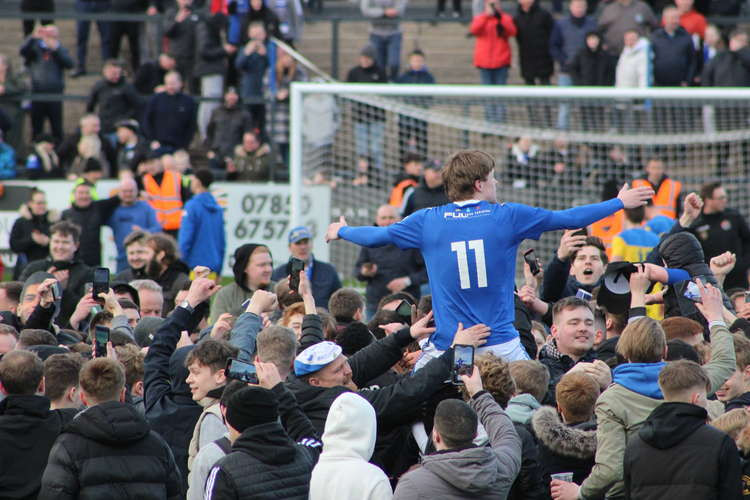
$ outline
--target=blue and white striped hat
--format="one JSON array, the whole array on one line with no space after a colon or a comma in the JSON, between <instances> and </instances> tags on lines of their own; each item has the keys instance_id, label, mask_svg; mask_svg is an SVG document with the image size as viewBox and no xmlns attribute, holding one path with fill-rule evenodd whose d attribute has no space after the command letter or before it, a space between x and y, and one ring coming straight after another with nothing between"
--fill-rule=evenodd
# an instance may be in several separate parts
<instances>
[{"instance_id":1,"label":"blue and white striped hat","mask_svg":"<svg viewBox=\"0 0 750 500\"><path fill-rule=\"evenodd\" d=\"M295 358L294 365L294 371L296 376L302 376L316 372L335 360L342 354L342 348L333 342L325 341L313 345L304 350Z\"/></svg>"}]
</instances>

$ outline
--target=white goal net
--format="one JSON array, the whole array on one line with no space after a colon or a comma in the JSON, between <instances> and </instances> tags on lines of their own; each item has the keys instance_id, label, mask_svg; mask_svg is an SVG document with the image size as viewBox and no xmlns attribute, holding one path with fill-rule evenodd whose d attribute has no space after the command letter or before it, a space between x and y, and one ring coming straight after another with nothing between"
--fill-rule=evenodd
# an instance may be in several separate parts
<instances>
[{"instance_id":1,"label":"white goal net","mask_svg":"<svg viewBox=\"0 0 750 500\"><path fill-rule=\"evenodd\" d=\"M731 206L750 216L747 166L750 159L750 89L615 89L607 88L411 85L366 85L331 83L294 83L291 96L291 199L298 199L313 184L328 184L332 187L330 218L345 215L350 225L373 224L376 208L387 201L395 179L403 172L402 160L411 153L439 163L458 149L480 149L494 156L497 165L498 199L557 209L593 202L616 195L616 186L643 174L645 162L657 156L664 162L668 176L683 182L683 191L698 190L705 181L721 180L727 189ZM350 243L332 246L330 259L344 276L351 276L358 249ZM560 235L547 234L538 242L528 242L544 260L551 256ZM292 218L303 221L302 206L292 204Z\"/></svg>"}]
</instances>

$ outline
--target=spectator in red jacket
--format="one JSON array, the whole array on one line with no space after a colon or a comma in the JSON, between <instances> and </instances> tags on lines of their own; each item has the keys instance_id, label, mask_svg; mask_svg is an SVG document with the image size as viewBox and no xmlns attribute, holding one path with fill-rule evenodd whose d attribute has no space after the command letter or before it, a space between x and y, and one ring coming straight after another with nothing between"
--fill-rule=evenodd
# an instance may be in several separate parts
<instances>
[{"instance_id":1,"label":"spectator in red jacket","mask_svg":"<svg viewBox=\"0 0 750 500\"><path fill-rule=\"evenodd\" d=\"M479 68L482 85L504 85L507 81L511 60L511 48L509 44L509 39L516 35L517 31L512 17L501 10L500 0L485 0L485 11L473 18L470 28L470 33L476 37L474 56L474 65ZM486 109L487 120L498 122L502 120L503 108L499 105L489 105Z\"/></svg>"}]
</instances>

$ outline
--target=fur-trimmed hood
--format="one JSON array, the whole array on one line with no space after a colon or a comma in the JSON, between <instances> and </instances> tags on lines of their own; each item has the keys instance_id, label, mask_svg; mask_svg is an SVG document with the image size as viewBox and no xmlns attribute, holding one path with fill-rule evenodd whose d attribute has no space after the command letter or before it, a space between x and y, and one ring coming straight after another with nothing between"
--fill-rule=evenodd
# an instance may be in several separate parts
<instances>
[{"instance_id":1,"label":"fur-trimmed hood","mask_svg":"<svg viewBox=\"0 0 750 500\"><path fill-rule=\"evenodd\" d=\"M49 224L53 224L60 220L60 213L54 209L49 209L45 214L41 216L36 216L42 219L46 219ZM29 207L27 203L23 203L19 208L19 213L20 217L30 220L34 218Z\"/></svg>"},{"instance_id":2,"label":"fur-trimmed hood","mask_svg":"<svg viewBox=\"0 0 750 500\"><path fill-rule=\"evenodd\" d=\"M597 445L596 430L585 430L585 426L574 427L565 425L561 420L555 408L548 406L541 406L534 414L531 421L533 430L540 442L556 454L581 459L590 459L594 457Z\"/></svg>"}]
</instances>

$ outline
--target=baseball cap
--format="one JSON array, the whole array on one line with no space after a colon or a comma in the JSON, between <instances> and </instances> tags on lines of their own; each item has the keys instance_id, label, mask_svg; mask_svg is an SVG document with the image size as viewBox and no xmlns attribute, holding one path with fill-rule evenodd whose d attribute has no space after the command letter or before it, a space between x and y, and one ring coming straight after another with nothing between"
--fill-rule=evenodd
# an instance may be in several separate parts
<instances>
[{"instance_id":1,"label":"baseball cap","mask_svg":"<svg viewBox=\"0 0 750 500\"><path fill-rule=\"evenodd\" d=\"M301 240L306 239L312 239L312 235L309 229L305 226L298 226L294 228L289 232L288 240L290 244L295 243Z\"/></svg>"},{"instance_id":2,"label":"baseball cap","mask_svg":"<svg viewBox=\"0 0 750 500\"><path fill-rule=\"evenodd\" d=\"M302 376L316 372L335 360L342 354L342 348L333 342L325 341L313 345L304 350L295 358L294 365L294 371L296 376Z\"/></svg>"}]
</instances>

